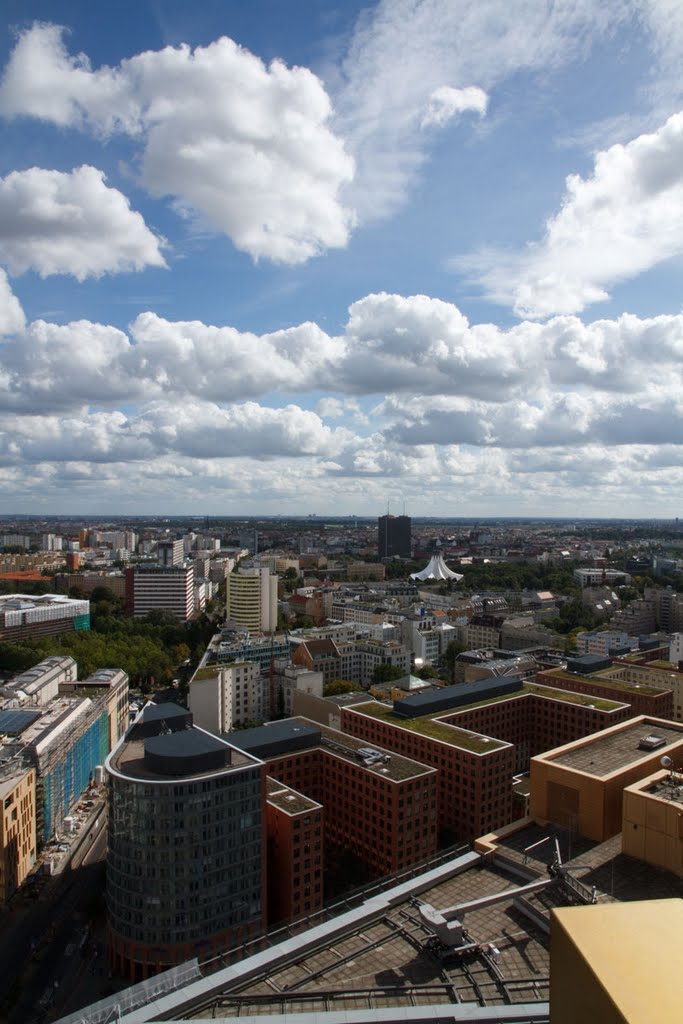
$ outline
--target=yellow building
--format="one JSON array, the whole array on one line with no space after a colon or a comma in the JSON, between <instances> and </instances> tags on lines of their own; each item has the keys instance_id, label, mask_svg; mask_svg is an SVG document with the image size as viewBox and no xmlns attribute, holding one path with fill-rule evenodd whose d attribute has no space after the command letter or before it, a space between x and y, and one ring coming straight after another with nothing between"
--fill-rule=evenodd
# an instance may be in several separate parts
<instances>
[{"instance_id":1,"label":"yellow building","mask_svg":"<svg viewBox=\"0 0 683 1024\"><path fill-rule=\"evenodd\" d=\"M530 764L530 815L539 820L574 830L584 837L601 843L622 830L622 806L624 789L650 775L660 767L660 758L667 754L677 763L683 753L683 725L669 720L639 716L532 758Z\"/></svg>"},{"instance_id":2,"label":"yellow building","mask_svg":"<svg viewBox=\"0 0 683 1024\"><path fill-rule=\"evenodd\" d=\"M670 1024L681 1019L680 946L679 938L683 929L683 899L658 900L563 908L551 911L550 1024Z\"/></svg>"},{"instance_id":3,"label":"yellow building","mask_svg":"<svg viewBox=\"0 0 683 1024\"><path fill-rule=\"evenodd\" d=\"M652 865L670 871L683 878L683 776L678 772L672 773L668 770L662 770L624 789L623 801L622 852Z\"/></svg>"},{"instance_id":4,"label":"yellow building","mask_svg":"<svg viewBox=\"0 0 683 1024\"><path fill-rule=\"evenodd\" d=\"M35 779L35 772L33 768L19 770L7 778L0 778L0 904L5 903L22 884L35 862L36 850Z\"/></svg>"},{"instance_id":5,"label":"yellow building","mask_svg":"<svg viewBox=\"0 0 683 1024\"><path fill-rule=\"evenodd\" d=\"M277 591L278 577L270 572L269 568L245 568L229 574L226 578L227 597L226 602L226 617L253 634L274 632L277 627Z\"/></svg>"}]
</instances>

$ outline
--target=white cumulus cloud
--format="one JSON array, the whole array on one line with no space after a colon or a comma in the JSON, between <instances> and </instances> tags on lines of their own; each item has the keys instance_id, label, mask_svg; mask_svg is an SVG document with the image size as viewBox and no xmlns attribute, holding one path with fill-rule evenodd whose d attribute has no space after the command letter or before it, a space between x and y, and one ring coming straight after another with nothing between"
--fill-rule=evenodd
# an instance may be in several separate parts
<instances>
[{"instance_id":1,"label":"white cumulus cloud","mask_svg":"<svg viewBox=\"0 0 683 1024\"><path fill-rule=\"evenodd\" d=\"M106 186L103 171L84 164L69 173L35 167L22 171L15 171L0 179L0 261L6 264L13 275L34 268L42 277L54 274L71 274L81 282L87 277L166 265L161 252L161 240L148 229L141 214L131 209L128 200L119 190Z\"/></svg>"},{"instance_id":2,"label":"white cumulus cloud","mask_svg":"<svg viewBox=\"0 0 683 1024\"><path fill-rule=\"evenodd\" d=\"M577 175L569 175L561 210L548 220L544 237L518 254L488 250L454 262L480 282L490 299L511 306L520 317L542 318L557 313L580 312L591 304L609 297L609 287L636 276L683 251L683 112L673 115L654 133L641 135L625 145L616 144L596 155L593 174L585 179Z\"/></svg>"},{"instance_id":3,"label":"white cumulus cloud","mask_svg":"<svg viewBox=\"0 0 683 1024\"><path fill-rule=\"evenodd\" d=\"M339 191L353 177L354 165L341 140L329 129L332 107L321 81L307 69L273 61L269 66L227 37L195 50L186 45L141 53L113 67L92 68L86 55L72 56L65 47L62 28L37 23L19 37L0 86L0 112L7 117L27 115L103 135L122 132L138 140L142 148L141 182L153 196L171 196L180 209L198 214L210 228L228 234L237 248L253 256L287 264L302 263L327 248L345 246L355 216L340 202Z\"/></svg>"},{"instance_id":4,"label":"white cumulus cloud","mask_svg":"<svg viewBox=\"0 0 683 1024\"><path fill-rule=\"evenodd\" d=\"M25 325L25 316L19 301L12 291L5 272L0 268L0 335L13 333L22 330Z\"/></svg>"}]
</instances>

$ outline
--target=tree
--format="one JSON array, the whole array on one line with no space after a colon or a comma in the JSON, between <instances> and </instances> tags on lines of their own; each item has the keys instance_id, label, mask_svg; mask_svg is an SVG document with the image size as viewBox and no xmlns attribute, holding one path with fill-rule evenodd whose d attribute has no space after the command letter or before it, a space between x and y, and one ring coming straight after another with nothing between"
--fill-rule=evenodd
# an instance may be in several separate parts
<instances>
[{"instance_id":1,"label":"tree","mask_svg":"<svg viewBox=\"0 0 683 1024\"><path fill-rule=\"evenodd\" d=\"M379 664L374 667L371 679L372 685L377 685L382 683L396 680L405 676L406 673L399 667L391 664Z\"/></svg>"},{"instance_id":2,"label":"tree","mask_svg":"<svg viewBox=\"0 0 683 1024\"><path fill-rule=\"evenodd\" d=\"M352 693L363 692L363 688L356 682L350 680L340 679L334 679L323 688L323 697L335 696L347 693Z\"/></svg>"},{"instance_id":3,"label":"tree","mask_svg":"<svg viewBox=\"0 0 683 1024\"><path fill-rule=\"evenodd\" d=\"M454 667L457 656L465 651L465 645L455 640L451 640L448 644L441 657L442 664L447 673L448 677L452 679L454 674Z\"/></svg>"}]
</instances>

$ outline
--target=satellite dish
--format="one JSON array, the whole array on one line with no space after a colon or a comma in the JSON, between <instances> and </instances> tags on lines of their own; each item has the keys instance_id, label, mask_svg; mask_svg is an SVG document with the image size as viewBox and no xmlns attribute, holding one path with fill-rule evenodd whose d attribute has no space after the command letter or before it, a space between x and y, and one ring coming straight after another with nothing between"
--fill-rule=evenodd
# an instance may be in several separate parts
<instances>
[{"instance_id":1,"label":"satellite dish","mask_svg":"<svg viewBox=\"0 0 683 1024\"><path fill-rule=\"evenodd\" d=\"M672 768L674 763L671 757L667 755L663 755L660 759L660 763L662 767L668 769Z\"/></svg>"}]
</instances>

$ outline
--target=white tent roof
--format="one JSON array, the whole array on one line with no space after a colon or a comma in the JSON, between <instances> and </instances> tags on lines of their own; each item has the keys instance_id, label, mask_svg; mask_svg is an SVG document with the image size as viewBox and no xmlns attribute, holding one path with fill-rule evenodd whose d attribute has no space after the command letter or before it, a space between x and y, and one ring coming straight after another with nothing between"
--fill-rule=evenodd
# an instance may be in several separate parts
<instances>
[{"instance_id":1,"label":"white tent roof","mask_svg":"<svg viewBox=\"0 0 683 1024\"><path fill-rule=\"evenodd\" d=\"M417 573L411 574L411 579L425 581L430 579L437 580L447 580L451 579L457 581L461 580L464 576L456 573L447 567L443 559L442 555L438 554L433 556L427 566L421 572Z\"/></svg>"}]
</instances>

